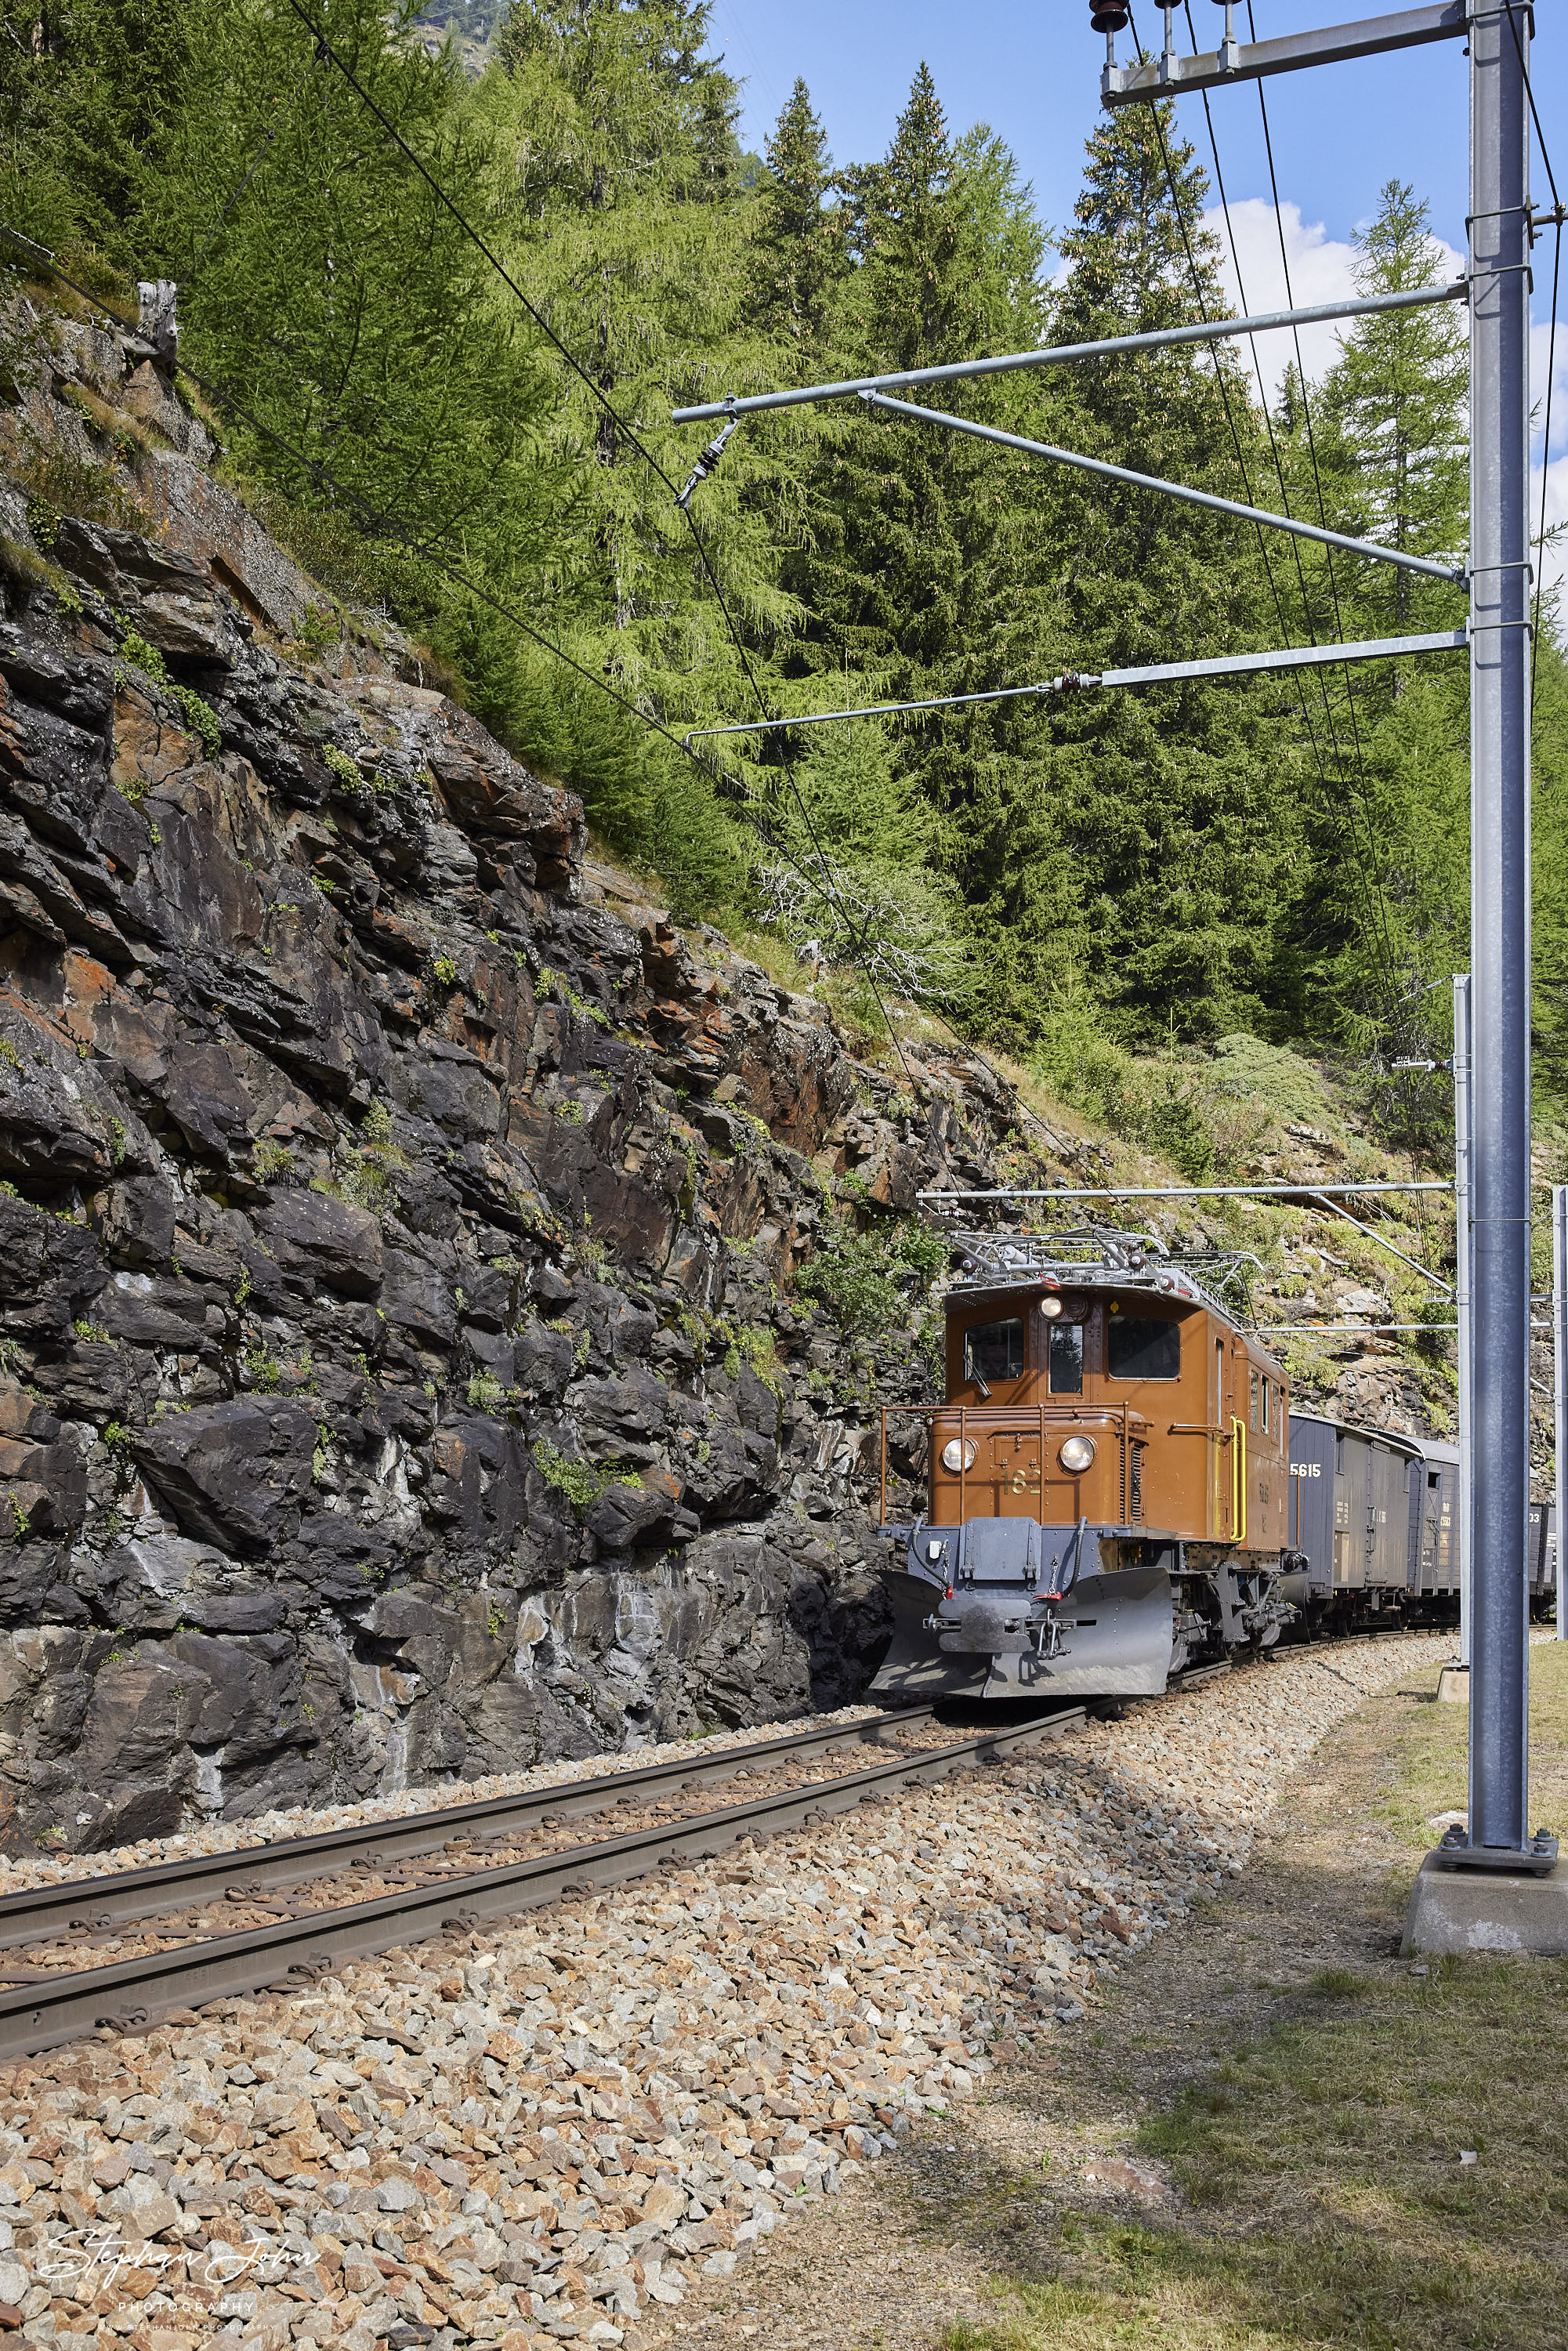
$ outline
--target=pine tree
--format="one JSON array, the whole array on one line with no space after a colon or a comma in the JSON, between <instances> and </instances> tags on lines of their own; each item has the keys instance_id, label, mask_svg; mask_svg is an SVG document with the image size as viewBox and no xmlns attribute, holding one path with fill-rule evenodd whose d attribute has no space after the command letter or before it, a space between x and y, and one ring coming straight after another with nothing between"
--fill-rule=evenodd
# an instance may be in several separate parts
<instances>
[{"instance_id":1,"label":"pine tree","mask_svg":"<svg viewBox=\"0 0 1568 2351\"><path fill-rule=\"evenodd\" d=\"M1014 684L1040 667L1042 546L1033 529L1030 486L1021 462L939 427L844 408L825 440L813 478L814 541L787 575L810 619L789 660L835 698L912 698ZM841 371L873 372L1030 347L1042 333L1044 239L1010 152L983 126L952 139L929 70L921 68L884 159L848 174L857 269L844 294ZM956 891L988 985L977 1002L995 1027L1032 1017L1042 959L1072 915L1063 861L1050 841L1039 712L1021 703L912 723L897 739L898 772L916 785L933 820L925 859L938 881ZM1030 430L1039 390L1025 377L945 384L928 403Z\"/></svg>"},{"instance_id":2,"label":"pine tree","mask_svg":"<svg viewBox=\"0 0 1568 2351\"><path fill-rule=\"evenodd\" d=\"M1325 379L1319 400L1328 469L1343 528L1412 554L1462 556L1468 535L1468 456L1465 418L1469 387L1467 343L1453 305L1443 304L1363 318L1341 340L1341 356ZM1396 180L1384 186L1378 214L1357 237L1356 287L1368 297L1438 283L1441 260L1430 230L1429 206ZM1403 569L1366 564L1354 579L1356 601L1375 625L1398 634L1423 624L1415 614L1456 611L1455 595Z\"/></svg>"},{"instance_id":3,"label":"pine tree","mask_svg":"<svg viewBox=\"0 0 1568 2351\"><path fill-rule=\"evenodd\" d=\"M764 191L754 241L750 298L755 324L803 361L822 350L850 264L842 207L826 203L833 186L832 167L821 121L813 110L807 84L799 78L766 145L769 181Z\"/></svg>"},{"instance_id":4,"label":"pine tree","mask_svg":"<svg viewBox=\"0 0 1568 2351\"><path fill-rule=\"evenodd\" d=\"M770 380L767 342L744 313L757 201L734 136L736 85L703 47L709 13L704 0L517 0L473 104L496 148L493 183L506 261L590 381L561 362L550 446L569 486L564 544L533 580L534 595L580 654L621 692L669 723L746 715L751 695L706 573L711 565L747 640L759 643L789 622L765 522L747 496L758 465L756 436L743 436L694 512L707 565L669 486L686 474L702 440L670 429L669 410ZM612 835L654 821L664 855L684 852L691 811L674 828L647 814L668 794L656 757L642 797L579 773L592 812Z\"/></svg>"},{"instance_id":5,"label":"pine tree","mask_svg":"<svg viewBox=\"0 0 1568 2351\"><path fill-rule=\"evenodd\" d=\"M1352 741L1346 779L1359 813L1355 870L1334 878L1335 892L1358 899L1362 914L1345 944L1338 986L1346 1003L1417 996L1428 980L1462 967L1468 951L1469 668L1458 656L1362 667L1344 677L1342 730ZM1358 319L1314 398L1318 455L1332 525L1411 553L1462 558L1468 535L1468 360L1462 328L1447 304ZM1364 637L1456 627L1464 613L1460 591L1378 561L1311 556L1325 632ZM1358 238L1357 285L1369 295L1436 283L1441 267L1426 206L1405 183L1387 183L1378 214ZM1416 1050L1431 1040L1407 1029L1394 1043Z\"/></svg>"},{"instance_id":6,"label":"pine tree","mask_svg":"<svg viewBox=\"0 0 1568 2351\"><path fill-rule=\"evenodd\" d=\"M274 435L235 427L248 466L291 502L342 514L348 535L382 538L390 548L430 548L465 560L502 580L538 559L550 527L538 440L550 387L532 354L528 321L500 314L486 263L359 97L280 0L193 0L186 17L191 51L156 168L149 174L134 234L147 259L180 283L184 345L194 362ZM458 116L455 70L407 37L413 0L389 24L376 0L339 0L332 16L333 46L437 179L469 210L482 210L484 155Z\"/></svg>"},{"instance_id":7,"label":"pine tree","mask_svg":"<svg viewBox=\"0 0 1568 2351\"><path fill-rule=\"evenodd\" d=\"M1301 858L1301 757L1287 723L1291 696L1245 685L1182 685L1092 698L1053 717L1059 830L1076 851L1083 915L1071 956L1124 1033L1204 1035L1226 1027L1289 1025L1298 980L1287 967ZM1253 528L1151 493L1058 472L1046 493L1060 559L1063 667L1157 663L1280 642L1281 624ZM1207 184L1190 147L1177 141L1169 106L1120 113L1091 138L1085 185L1061 247L1071 266L1052 321L1052 340L1071 341L1155 329L1224 312L1216 248L1200 225ZM1076 365L1053 386L1059 441L1148 474L1249 500L1260 480L1257 424L1239 369L1227 356L1180 347Z\"/></svg>"},{"instance_id":8,"label":"pine tree","mask_svg":"<svg viewBox=\"0 0 1568 2351\"><path fill-rule=\"evenodd\" d=\"M48 248L95 251L114 266L131 268L137 259L131 227L139 205L145 170L165 119L169 87L186 57L186 8L181 0L4 0L0 7L0 215Z\"/></svg>"}]
</instances>

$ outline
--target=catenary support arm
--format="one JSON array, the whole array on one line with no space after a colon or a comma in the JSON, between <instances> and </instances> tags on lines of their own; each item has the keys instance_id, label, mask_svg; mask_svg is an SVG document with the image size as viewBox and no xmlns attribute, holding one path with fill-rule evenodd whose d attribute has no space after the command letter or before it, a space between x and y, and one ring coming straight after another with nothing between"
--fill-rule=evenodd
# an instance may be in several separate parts
<instances>
[{"instance_id":1,"label":"catenary support arm","mask_svg":"<svg viewBox=\"0 0 1568 2351\"><path fill-rule=\"evenodd\" d=\"M894 399L877 392L864 392L860 396L870 405L925 423L936 423L1000 445L1010 447L1138 488L1149 490L1322 544L1462 586L1467 579L1462 569L1343 534L1110 464L1104 461L1003 432L974 420Z\"/></svg>"},{"instance_id":2,"label":"catenary support arm","mask_svg":"<svg viewBox=\"0 0 1568 2351\"><path fill-rule=\"evenodd\" d=\"M1252 674L1466 649L1468 632L1457 631L1216 657L1094 673L1072 674L1002 689L758 720L691 730L682 739L686 743L714 736L770 732L789 727L956 707L1024 696L1049 695L1098 687L1124 687Z\"/></svg>"},{"instance_id":3,"label":"catenary support arm","mask_svg":"<svg viewBox=\"0 0 1568 2351\"><path fill-rule=\"evenodd\" d=\"M1266 331L1399 310L1466 298L1469 281L1460 279L1376 296L1231 319L1190 323L1178 327L1078 343L1043 346L1033 350L828 382L695 405L672 412L674 424L704 422L848 396L870 390L896 390L1211 341L1244 338Z\"/></svg>"}]
</instances>

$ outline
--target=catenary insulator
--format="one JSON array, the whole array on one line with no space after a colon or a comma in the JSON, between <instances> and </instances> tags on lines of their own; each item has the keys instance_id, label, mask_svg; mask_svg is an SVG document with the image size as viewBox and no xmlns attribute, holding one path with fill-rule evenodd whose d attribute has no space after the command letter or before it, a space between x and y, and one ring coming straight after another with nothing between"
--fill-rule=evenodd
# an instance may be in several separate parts
<instances>
[{"instance_id":1,"label":"catenary insulator","mask_svg":"<svg viewBox=\"0 0 1568 2351\"><path fill-rule=\"evenodd\" d=\"M1091 16L1092 29L1097 32L1115 32L1125 28L1129 21L1128 9L1117 0L1091 0Z\"/></svg>"}]
</instances>

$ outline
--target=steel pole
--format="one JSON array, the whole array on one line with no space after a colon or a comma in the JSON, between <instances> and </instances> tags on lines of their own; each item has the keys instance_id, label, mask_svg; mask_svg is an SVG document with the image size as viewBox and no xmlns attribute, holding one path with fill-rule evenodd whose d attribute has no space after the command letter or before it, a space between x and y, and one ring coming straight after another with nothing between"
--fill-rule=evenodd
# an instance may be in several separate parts
<instances>
[{"instance_id":1,"label":"steel pole","mask_svg":"<svg viewBox=\"0 0 1568 2351\"><path fill-rule=\"evenodd\" d=\"M1568 1611L1563 1606L1560 1577L1557 1573L1563 1520L1564 1467L1568 1460L1568 1186L1556 1186L1552 1192L1553 1266L1552 1308L1554 1427L1554 1533L1547 1545L1552 1551L1558 1640L1568 1638Z\"/></svg>"},{"instance_id":2,"label":"steel pole","mask_svg":"<svg viewBox=\"0 0 1568 2351\"><path fill-rule=\"evenodd\" d=\"M1524 66L1530 13L1479 2L1469 22L1471 118L1471 799L1473 1289L1472 1619L1469 1731L1469 1846L1522 1852L1526 1842L1527 1614L1524 1575L1529 1511L1530 1171L1530 541L1528 510L1529 127Z\"/></svg>"},{"instance_id":3,"label":"steel pole","mask_svg":"<svg viewBox=\"0 0 1568 2351\"><path fill-rule=\"evenodd\" d=\"M1456 975L1453 983L1454 1036L1453 1080L1455 1130L1456 1290L1458 1374L1458 1481L1456 1538L1458 1547L1460 1613L1460 1662L1468 1667L1471 1664L1472 1470L1473 1415L1471 1300L1472 1228L1470 982L1468 976Z\"/></svg>"}]
</instances>

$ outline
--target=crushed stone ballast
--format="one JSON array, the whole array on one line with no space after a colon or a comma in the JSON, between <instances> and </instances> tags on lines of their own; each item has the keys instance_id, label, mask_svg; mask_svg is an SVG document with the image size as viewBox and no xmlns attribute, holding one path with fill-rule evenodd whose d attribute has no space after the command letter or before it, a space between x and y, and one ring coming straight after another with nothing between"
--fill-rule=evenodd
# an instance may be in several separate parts
<instances>
[{"instance_id":1,"label":"crushed stone ballast","mask_svg":"<svg viewBox=\"0 0 1568 2351\"><path fill-rule=\"evenodd\" d=\"M97 2029L138 2032L171 2008L186 2008L262 1988L298 1989L329 1972L336 1963L627 1884L662 1867L713 1858L742 1838L775 1835L903 1789L995 1760L1082 1723L1082 1708L1067 1708L952 1743L942 1739L930 1707L831 1729L814 1729L722 1754L328 1834L246 1855L237 1883L234 1856L210 1856L62 1887L37 1887L0 1899L0 1939L44 1946L52 1964L25 1970L0 1964L0 2059L25 2056ZM561 1844L469 1868L436 1867L386 1892L347 1903L267 1905L266 1887L310 1886L359 1865L390 1873L402 1860L438 1861L454 1837L524 1835L612 1805L649 1803L750 1771L773 1782L762 1793L716 1810L690 1810L606 1839ZM71 1937L99 1936L152 1915L175 1939L112 1965L81 1970ZM192 1911L235 1894L269 1909L264 1923L225 1934ZM854 1745L893 1747L887 1760L825 1778L802 1776L799 1767Z\"/></svg>"},{"instance_id":2,"label":"crushed stone ballast","mask_svg":"<svg viewBox=\"0 0 1568 2351\"><path fill-rule=\"evenodd\" d=\"M1285 1778L1364 1697L1447 1656L1445 1637L1402 1636L1291 1652L1008 1755L993 1769L935 1778L890 1761L911 1787L677 1870L355 1962L285 2000L222 2000L127 2037L86 2038L0 2070L0 2297L28 2334L81 2351L131 2308L148 2335L271 2350L290 2339L371 2351L378 2342L545 2351L562 2342L659 2351L685 2298L723 2284L798 2203L833 2189L918 2120L967 2098L1014 2049L1074 2025L1097 1999L1097 1979L1239 1871ZM108 2243L117 2267L87 2257Z\"/></svg>"}]
</instances>

